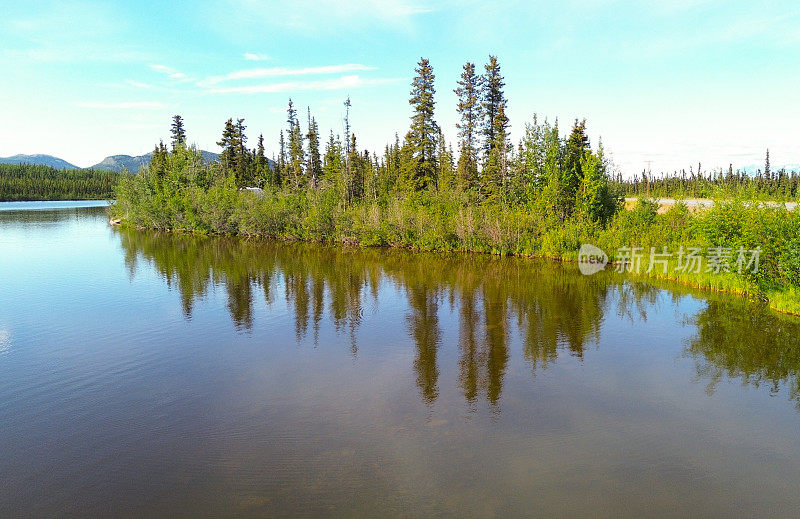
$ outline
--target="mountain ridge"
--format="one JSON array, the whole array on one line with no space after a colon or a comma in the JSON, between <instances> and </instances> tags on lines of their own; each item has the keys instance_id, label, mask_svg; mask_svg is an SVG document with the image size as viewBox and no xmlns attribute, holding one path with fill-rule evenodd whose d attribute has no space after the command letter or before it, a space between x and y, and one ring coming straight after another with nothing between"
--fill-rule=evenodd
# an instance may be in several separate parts
<instances>
[{"instance_id":1,"label":"mountain ridge","mask_svg":"<svg viewBox=\"0 0 800 519\"><path fill-rule=\"evenodd\" d=\"M149 164L153 152L142 155L134 156L122 154L108 156L98 163L86 168L82 168L60 158L51 155L43 154L19 154L4 158L0 157L0 164L21 164L42 165L52 167L56 169L73 170L84 169L107 170L119 172L126 170L132 173L137 173L141 166ZM205 162L212 162L218 160L219 154L204 150L199 150Z\"/></svg>"},{"instance_id":2,"label":"mountain ridge","mask_svg":"<svg viewBox=\"0 0 800 519\"><path fill-rule=\"evenodd\" d=\"M62 159L51 155L43 154L34 154L32 155L18 154L8 157L0 158L0 164L22 164L43 165L55 168L56 169L82 169Z\"/></svg>"},{"instance_id":3,"label":"mountain ridge","mask_svg":"<svg viewBox=\"0 0 800 519\"><path fill-rule=\"evenodd\" d=\"M143 155L135 156L126 155L122 154L118 155L112 155L105 158L100 162L86 169L98 169L115 171L120 172L126 170L132 173L138 172L141 167L150 163L153 151ZM200 150L203 160L208 163L216 161L220 155L218 154L204 150Z\"/></svg>"}]
</instances>

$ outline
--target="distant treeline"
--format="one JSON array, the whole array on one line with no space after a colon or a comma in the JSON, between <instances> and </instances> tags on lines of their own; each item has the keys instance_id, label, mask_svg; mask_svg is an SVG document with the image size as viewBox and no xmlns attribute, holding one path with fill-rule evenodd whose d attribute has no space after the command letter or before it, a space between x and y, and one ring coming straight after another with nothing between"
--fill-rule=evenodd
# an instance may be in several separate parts
<instances>
[{"instance_id":1,"label":"distant treeline","mask_svg":"<svg viewBox=\"0 0 800 519\"><path fill-rule=\"evenodd\" d=\"M45 165L15 164L0 164L0 201L60 200L81 199L108 199L113 198L113 189L121 174L110 171L82 170L59 170Z\"/></svg>"},{"instance_id":2,"label":"distant treeline","mask_svg":"<svg viewBox=\"0 0 800 519\"><path fill-rule=\"evenodd\" d=\"M733 170L732 165L727 171L719 170L706 173L702 172L700 163L696 173L691 167L688 173L684 170L667 174L654 175L642 172L640 176L625 180L618 174L614 180L618 190L628 196L655 197L715 198L744 198L754 200L776 200L780 201L795 200L800 196L800 173L796 171L788 171L784 168L777 171L772 171L769 164L769 152L767 151L764 171L759 169L755 175L750 175L741 170Z\"/></svg>"}]
</instances>

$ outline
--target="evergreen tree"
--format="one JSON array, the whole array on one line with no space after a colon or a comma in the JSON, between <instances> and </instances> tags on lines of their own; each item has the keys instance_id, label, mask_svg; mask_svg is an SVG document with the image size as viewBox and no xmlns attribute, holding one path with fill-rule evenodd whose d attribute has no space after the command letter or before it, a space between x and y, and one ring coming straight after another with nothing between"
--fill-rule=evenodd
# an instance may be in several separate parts
<instances>
[{"instance_id":1,"label":"evergreen tree","mask_svg":"<svg viewBox=\"0 0 800 519\"><path fill-rule=\"evenodd\" d=\"M288 158L287 169L288 171L287 176L291 178L295 187L303 185L304 181L303 166L304 160L303 139L296 111L293 106L293 101L289 99L287 114L287 122L289 126Z\"/></svg>"},{"instance_id":2,"label":"evergreen tree","mask_svg":"<svg viewBox=\"0 0 800 519\"><path fill-rule=\"evenodd\" d=\"M507 120L504 110L504 106L501 102L495 113L492 135L494 140L489 148L489 153L485 161L483 170L481 174L481 191L488 199L498 195L505 197L507 189L508 177L508 157Z\"/></svg>"},{"instance_id":3,"label":"evergreen tree","mask_svg":"<svg viewBox=\"0 0 800 519\"><path fill-rule=\"evenodd\" d=\"M322 174L322 166L320 153L319 132L318 126L315 119L311 115L309 107L308 112L308 132L306 136L308 143L308 153L306 169L311 180L312 186L316 187L319 180Z\"/></svg>"},{"instance_id":4,"label":"evergreen tree","mask_svg":"<svg viewBox=\"0 0 800 519\"><path fill-rule=\"evenodd\" d=\"M349 115L350 109L352 105L349 95L344 103L345 111L344 123L345 125L345 147L344 151L349 154L350 150L350 139L351 131Z\"/></svg>"},{"instance_id":5,"label":"evergreen tree","mask_svg":"<svg viewBox=\"0 0 800 519\"><path fill-rule=\"evenodd\" d=\"M336 187L340 193L344 193L343 183L344 169L344 162L342 145L338 138L334 137L333 131L331 131L325 149L325 153L323 157L322 176L326 181Z\"/></svg>"},{"instance_id":6,"label":"evergreen tree","mask_svg":"<svg viewBox=\"0 0 800 519\"><path fill-rule=\"evenodd\" d=\"M558 196L556 200L558 213L564 218L570 216L573 211L578 190L583 180L583 162L586 153L590 151L589 139L585 132L585 120L579 122L576 118L571 132L565 144L564 159Z\"/></svg>"},{"instance_id":7,"label":"evergreen tree","mask_svg":"<svg viewBox=\"0 0 800 519\"><path fill-rule=\"evenodd\" d=\"M771 182L772 178L770 166L769 150L767 148L766 152L765 165L764 172L764 176L767 182Z\"/></svg>"},{"instance_id":8,"label":"evergreen tree","mask_svg":"<svg viewBox=\"0 0 800 519\"><path fill-rule=\"evenodd\" d=\"M347 200L349 201L361 199L364 193L365 169L365 165L363 159L358 153L357 148L356 135L351 133L351 140L349 148L349 156L348 160L349 168L347 174Z\"/></svg>"},{"instance_id":9,"label":"evergreen tree","mask_svg":"<svg viewBox=\"0 0 800 519\"><path fill-rule=\"evenodd\" d=\"M438 180L438 186L439 190L448 190L454 188L456 183L455 173L456 172L453 160L453 153L452 146L448 147L441 129L439 129L437 140L437 157L436 161L438 168L436 177Z\"/></svg>"},{"instance_id":10,"label":"evergreen tree","mask_svg":"<svg viewBox=\"0 0 800 519\"><path fill-rule=\"evenodd\" d=\"M257 142L257 146L255 154L255 161L257 166L262 167L267 164L267 160L265 154L265 150L264 143L263 134L260 134Z\"/></svg>"},{"instance_id":11,"label":"evergreen tree","mask_svg":"<svg viewBox=\"0 0 800 519\"><path fill-rule=\"evenodd\" d=\"M254 179L251 164L251 155L249 151L245 146L247 138L244 132L246 128L244 124L244 119L237 119L235 123L231 117L226 121L221 140L216 144L223 149L220 159L225 172L234 176L235 182L238 187L246 187L252 183Z\"/></svg>"},{"instance_id":12,"label":"evergreen tree","mask_svg":"<svg viewBox=\"0 0 800 519\"><path fill-rule=\"evenodd\" d=\"M263 134L260 134L258 140L256 149L254 154L255 172L254 176L258 187L262 187L268 183L270 184L275 183L271 177L271 172L268 159L266 159Z\"/></svg>"},{"instance_id":13,"label":"evergreen tree","mask_svg":"<svg viewBox=\"0 0 800 519\"><path fill-rule=\"evenodd\" d=\"M439 129L434 119L434 111L435 105L434 96L435 92L434 83L435 76L432 67L427 59L421 58L416 69L417 75L413 80L409 103L413 108L413 114L411 118L411 126L406 139L415 162L412 167L410 180L414 188L422 189L435 182L436 165L435 161L436 141Z\"/></svg>"},{"instance_id":14,"label":"evergreen tree","mask_svg":"<svg viewBox=\"0 0 800 519\"><path fill-rule=\"evenodd\" d=\"M235 161L235 134L236 130L232 118L229 118L225 124L221 139L217 144L222 150L220 157L220 161L224 169L228 170L232 169Z\"/></svg>"},{"instance_id":15,"label":"evergreen tree","mask_svg":"<svg viewBox=\"0 0 800 519\"><path fill-rule=\"evenodd\" d=\"M279 154L277 162L276 173L276 177L277 183L279 186L282 182L285 176L287 161L286 145L283 130L280 131L279 146Z\"/></svg>"},{"instance_id":16,"label":"evergreen tree","mask_svg":"<svg viewBox=\"0 0 800 519\"><path fill-rule=\"evenodd\" d=\"M501 103L498 108L493 125L494 143L492 148L497 151L499 159L501 181L501 185L504 191L506 190L509 174L508 162L510 149L510 143L508 139L508 119L505 113L505 104Z\"/></svg>"},{"instance_id":17,"label":"evergreen tree","mask_svg":"<svg viewBox=\"0 0 800 519\"><path fill-rule=\"evenodd\" d=\"M475 65L469 62L464 65L458 87L454 91L458 97L457 110L461 121L457 124L459 140L459 157L457 169L458 175L463 185L468 188L476 187L478 170L477 161L477 148L476 144L478 126L480 122L480 112L481 108L479 101L480 78L475 74Z\"/></svg>"},{"instance_id":18,"label":"evergreen tree","mask_svg":"<svg viewBox=\"0 0 800 519\"><path fill-rule=\"evenodd\" d=\"M251 166L251 157L246 145L247 138L245 134L245 130L244 119L237 119L234 128L234 139L232 144L234 151L233 171L237 187L244 187L252 186L253 180L253 172Z\"/></svg>"},{"instance_id":19,"label":"evergreen tree","mask_svg":"<svg viewBox=\"0 0 800 519\"><path fill-rule=\"evenodd\" d=\"M497 133L500 128L507 129L508 121L503 110L502 116L498 119L498 113L507 103L503 89L505 85L503 77L500 70L500 66L496 56L490 56L489 61L485 66L485 73L481 79L482 87L481 98L484 120L484 150L487 158L492 149L497 148L499 142Z\"/></svg>"},{"instance_id":20,"label":"evergreen tree","mask_svg":"<svg viewBox=\"0 0 800 519\"><path fill-rule=\"evenodd\" d=\"M172 148L174 152L179 146L186 146L186 135L185 131L182 117L179 115L173 115L173 122L171 126L172 144Z\"/></svg>"},{"instance_id":21,"label":"evergreen tree","mask_svg":"<svg viewBox=\"0 0 800 519\"><path fill-rule=\"evenodd\" d=\"M149 172L158 179L164 178L167 174L169 153L163 141L160 141L158 145L155 146L148 168Z\"/></svg>"}]
</instances>

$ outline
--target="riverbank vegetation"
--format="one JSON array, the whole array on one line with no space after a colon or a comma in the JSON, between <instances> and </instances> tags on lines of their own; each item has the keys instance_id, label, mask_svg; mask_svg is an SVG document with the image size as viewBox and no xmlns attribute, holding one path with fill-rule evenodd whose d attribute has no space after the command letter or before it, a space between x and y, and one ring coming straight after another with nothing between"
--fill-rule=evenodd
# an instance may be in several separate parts
<instances>
[{"instance_id":1,"label":"riverbank vegetation","mask_svg":"<svg viewBox=\"0 0 800 519\"><path fill-rule=\"evenodd\" d=\"M759 272L704 272L683 281L708 288L739 292L780 302L780 311L800 312L795 295L800 284L800 240L800 225L800 213L735 201L715 205L711 210L693 214L681 203L660 215L655 204L643 200L631 211L620 210L624 188L615 181L601 143L592 148L583 121L575 120L565 134L556 122L534 118L525 124L522 138L515 146L509 140L504 82L497 59L491 56L480 75L473 63L466 63L455 89L459 118L457 152L447 143L435 119L435 78L431 64L424 58L418 63L409 101L412 113L410 127L402 140L397 134L380 155L360 149L349 119L350 99L345 102L344 136L329 134L325 143L309 110L303 132L292 99L287 110L287 128L280 132L276 155L268 160L262 134L253 149L247 147L244 119L228 119L218 144L224 149L218 163L205 164L197 150L188 146L181 116L174 116L171 148L161 143L156 148L151 163L134 176L122 177L111 214L132 226L168 230L408 248L421 250L481 252L575 259L582 243L594 243L614 258L621 248L640 247L644 250L695 246L706 250L712 247L761 249Z\"/></svg>"},{"instance_id":2,"label":"riverbank vegetation","mask_svg":"<svg viewBox=\"0 0 800 519\"><path fill-rule=\"evenodd\" d=\"M45 165L15 164L0 164L0 201L66 200L105 199L112 199L114 187L122 174L110 171L82 170L59 170Z\"/></svg>"}]
</instances>

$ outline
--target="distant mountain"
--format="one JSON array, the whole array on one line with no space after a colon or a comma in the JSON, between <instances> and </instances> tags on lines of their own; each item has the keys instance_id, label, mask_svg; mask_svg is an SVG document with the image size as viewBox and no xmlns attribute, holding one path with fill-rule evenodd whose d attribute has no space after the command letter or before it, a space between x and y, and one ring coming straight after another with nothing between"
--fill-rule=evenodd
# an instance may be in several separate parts
<instances>
[{"instance_id":1,"label":"distant mountain","mask_svg":"<svg viewBox=\"0 0 800 519\"><path fill-rule=\"evenodd\" d=\"M76 166L62 159L49 155L41 154L27 155L20 154L5 158L0 158L0 163L5 164L22 164L43 165L59 169L81 169Z\"/></svg>"},{"instance_id":2,"label":"distant mountain","mask_svg":"<svg viewBox=\"0 0 800 519\"><path fill-rule=\"evenodd\" d=\"M105 159L91 167L91 169L102 170L108 170L120 172L126 170L131 173L137 173L142 166L148 165L152 157L152 152L141 156L115 155L107 157ZM212 152L201 150L202 157L206 163L214 162L218 159L219 155Z\"/></svg>"},{"instance_id":3,"label":"distant mountain","mask_svg":"<svg viewBox=\"0 0 800 519\"><path fill-rule=\"evenodd\" d=\"M96 170L108 170L121 172L125 169L132 173L137 173L142 166L149 164L152 156L152 152L141 156L115 155L107 157L90 168ZM27 164L48 166L57 169L91 169L87 168L80 168L64 160L50 155L41 154L27 155L20 154L5 158L0 158L0 164ZM214 162L218 159L219 155L212 152L201 150L202 157L206 163Z\"/></svg>"}]
</instances>

